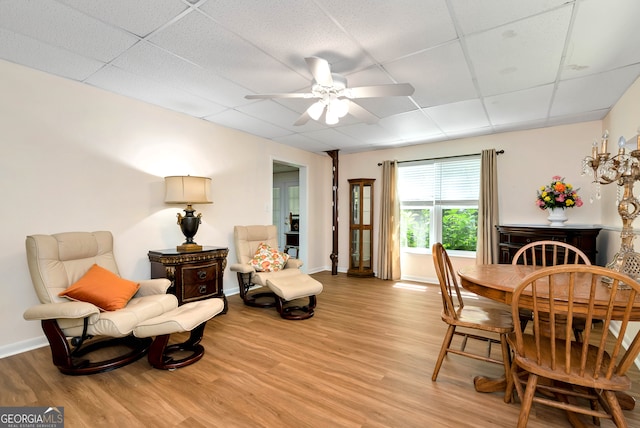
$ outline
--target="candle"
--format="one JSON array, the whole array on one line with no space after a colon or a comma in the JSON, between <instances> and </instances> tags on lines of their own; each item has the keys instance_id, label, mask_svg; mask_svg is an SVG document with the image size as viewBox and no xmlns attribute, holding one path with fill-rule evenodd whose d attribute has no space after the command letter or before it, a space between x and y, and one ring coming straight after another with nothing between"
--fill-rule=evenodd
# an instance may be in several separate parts
<instances>
[{"instance_id":1,"label":"candle","mask_svg":"<svg viewBox=\"0 0 640 428\"><path fill-rule=\"evenodd\" d=\"M594 158L594 160L597 156L597 152L598 144L596 140L594 140L592 147L592 158Z\"/></svg>"},{"instance_id":2,"label":"candle","mask_svg":"<svg viewBox=\"0 0 640 428\"><path fill-rule=\"evenodd\" d=\"M602 140L601 153L607 153L607 142L609 134L608 135L608 130L605 130L604 135L603 133Z\"/></svg>"},{"instance_id":3,"label":"candle","mask_svg":"<svg viewBox=\"0 0 640 428\"><path fill-rule=\"evenodd\" d=\"M619 139L618 144L619 148L618 153L619 155L623 155L625 153L625 149L624 147L626 143L626 141L624 137L622 135Z\"/></svg>"},{"instance_id":4,"label":"candle","mask_svg":"<svg viewBox=\"0 0 640 428\"><path fill-rule=\"evenodd\" d=\"M637 130L637 137L636 135L637 143L637 150L640 150L640 126Z\"/></svg>"}]
</instances>

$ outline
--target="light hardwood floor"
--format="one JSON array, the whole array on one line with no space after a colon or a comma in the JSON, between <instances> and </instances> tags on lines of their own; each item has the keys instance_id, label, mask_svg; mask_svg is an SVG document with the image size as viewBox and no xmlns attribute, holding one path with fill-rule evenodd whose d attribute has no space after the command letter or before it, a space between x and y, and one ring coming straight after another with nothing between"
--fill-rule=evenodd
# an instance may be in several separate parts
<instances>
[{"instance_id":1,"label":"light hardwood floor","mask_svg":"<svg viewBox=\"0 0 640 428\"><path fill-rule=\"evenodd\" d=\"M314 317L304 321L282 320L274 310L245 307L237 295L229 297L229 312L209 321L202 344L207 348L204 358L193 365L171 372L152 369L144 358L119 370L91 376L73 377L60 374L52 364L48 347L0 360L0 406L64 406L66 427L335 427L511 427L516 425L519 403L504 404L502 393L483 394L475 392L472 379L477 375L499 376L502 367L457 356L447 356L436 383L430 379L446 326L440 319L441 301L437 285L355 278L324 272L312 275L325 284ZM564 413L535 404L528 427L569 426ZM633 380L632 397L640 397L640 374L635 367L630 374ZM640 426L640 409L624 412L630 426ZM610 421L602 421L602 427L614 426Z\"/></svg>"}]
</instances>

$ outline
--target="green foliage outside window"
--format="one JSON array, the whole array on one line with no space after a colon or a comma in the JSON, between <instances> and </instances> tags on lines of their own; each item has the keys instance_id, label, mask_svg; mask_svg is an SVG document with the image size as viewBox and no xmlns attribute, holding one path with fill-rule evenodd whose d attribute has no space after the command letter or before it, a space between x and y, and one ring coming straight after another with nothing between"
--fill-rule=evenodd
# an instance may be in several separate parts
<instances>
[{"instance_id":1,"label":"green foliage outside window","mask_svg":"<svg viewBox=\"0 0 640 428\"><path fill-rule=\"evenodd\" d=\"M477 241L478 208L461 209L457 208L442 209L442 243L447 250L476 251ZM408 248L430 249L430 231L431 209L408 209L401 209L401 247Z\"/></svg>"},{"instance_id":2,"label":"green foliage outside window","mask_svg":"<svg viewBox=\"0 0 640 428\"><path fill-rule=\"evenodd\" d=\"M403 209L401 212L401 247L416 248L430 248L429 234L430 228L430 209Z\"/></svg>"},{"instance_id":3,"label":"green foliage outside window","mask_svg":"<svg viewBox=\"0 0 640 428\"><path fill-rule=\"evenodd\" d=\"M477 239L478 209L443 209L443 222L442 231L443 237L442 242L444 247L449 250L472 251L476 251Z\"/></svg>"}]
</instances>

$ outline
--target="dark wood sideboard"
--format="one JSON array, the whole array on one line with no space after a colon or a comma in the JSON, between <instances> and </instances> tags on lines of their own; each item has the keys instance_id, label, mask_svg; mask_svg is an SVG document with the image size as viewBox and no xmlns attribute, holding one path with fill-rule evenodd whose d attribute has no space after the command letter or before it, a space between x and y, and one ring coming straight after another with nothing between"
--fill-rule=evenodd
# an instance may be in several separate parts
<instances>
[{"instance_id":1,"label":"dark wood sideboard","mask_svg":"<svg viewBox=\"0 0 640 428\"><path fill-rule=\"evenodd\" d=\"M497 225L496 227L499 233L499 263L506 264L511 263L514 255L521 247L531 242L545 240L552 240L565 242L578 248L584 252L588 257L592 264L596 264L597 246L596 244L598 235L602 227L594 225L566 225L562 227L552 227L545 225Z\"/></svg>"},{"instance_id":2,"label":"dark wood sideboard","mask_svg":"<svg viewBox=\"0 0 640 428\"><path fill-rule=\"evenodd\" d=\"M168 291L176 295L179 305L213 297L223 298L225 306L223 312L227 313L227 302L223 287L223 276L227 261L228 247L204 247L201 251L187 252L179 252L174 249L154 250L148 252L148 256L151 263L151 278L168 278L173 283Z\"/></svg>"}]
</instances>

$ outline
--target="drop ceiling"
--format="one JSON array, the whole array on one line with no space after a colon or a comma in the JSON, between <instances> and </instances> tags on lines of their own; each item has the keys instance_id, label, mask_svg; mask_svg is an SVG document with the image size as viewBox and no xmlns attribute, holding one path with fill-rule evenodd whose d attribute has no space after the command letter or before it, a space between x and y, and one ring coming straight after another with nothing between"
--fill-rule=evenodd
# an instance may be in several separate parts
<instances>
[{"instance_id":1,"label":"drop ceiling","mask_svg":"<svg viewBox=\"0 0 640 428\"><path fill-rule=\"evenodd\" d=\"M337 149L349 153L601 119L640 74L640 34L637 27L640 5L638 0L348 0L4 0L0 2L0 58L295 147L318 153ZM381 119L375 124L362 123L349 115L333 126L311 120L301 127L292 125L313 101L303 99L247 100L245 94L309 91L312 79L303 58L316 55L330 62L333 71L347 77L349 86L409 83L416 89L412 96L358 100L360 104Z\"/></svg>"}]
</instances>

